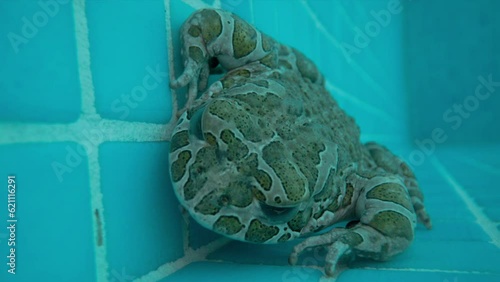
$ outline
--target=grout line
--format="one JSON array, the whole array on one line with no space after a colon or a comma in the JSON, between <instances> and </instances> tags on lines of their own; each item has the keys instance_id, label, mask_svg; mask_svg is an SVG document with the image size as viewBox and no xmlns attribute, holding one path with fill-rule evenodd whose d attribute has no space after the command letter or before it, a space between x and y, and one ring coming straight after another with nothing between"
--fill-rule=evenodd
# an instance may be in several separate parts
<instances>
[{"instance_id":1,"label":"grout line","mask_svg":"<svg viewBox=\"0 0 500 282\"><path fill-rule=\"evenodd\" d=\"M254 6L254 2L253 0L249 0L249 8L250 12L251 20L252 25L255 25L255 21Z\"/></svg>"},{"instance_id":2,"label":"grout line","mask_svg":"<svg viewBox=\"0 0 500 282\"><path fill-rule=\"evenodd\" d=\"M198 261L204 261L209 254L213 252L227 244L231 240L227 238L221 238L214 241L195 250L190 248L186 251L183 257L175 261L166 263L161 266L156 270L152 271L145 275L133 281L135 282L147 282L158 281L170 275L188 265L191 263Z\"/></svg>"},{"instance_id":3,"label":"grout line","mask_svg":"<svg viewBox=\"0 0 500 282\"><path fill-rule=\"evenodd\" d=\"M353 60L347 55L345 53L344 49L341 44L325 27L317 17L316 15L309 5L308 5L306 0L302 0L300 1L315 24L316 28L322 32L325 36L343 55L343 56L349 64L361 77L364 81L368 83L387 104L389 104L388 108L398 108L390 98L389 100L390 95L361 67L359 66L357 62Z\"/></svg>"},{"instance_id":4,"label":"grout line","mask_svg":"<svg viewBox=\"0 0 500 282\"><path fill-rule=\"evenodd\" d=\"M94 232L95 270L96 280L102 282L107 281L108 271L108 264L106 254L106 238L100 177L99 151L98 147L101 140L97 140L91 136L95 137L96 130L94 127L88 128L89 125L103 124L107 121L102 121L99 114L97 114L95 104L95 92L92 77L88 31L88 26L85 8L85 0L74 0L73 5L77 50L78 64L83 114L77 122L67 125L69 128L62 127L62 129L69 129L69 134L81 143L82 140L81 135L74 131L83 128L87 125L86 132L90 135L84 136L83 141L86 137L91 141L89 146L85 148L88 158L88 164L90 183L90 188L92 228ZM62 132L46 131L41 135L50 140ZM32 123L24 126L25 132L30 132L30 129L35 129ZM45 129L52 129L52 126L46 125ZM103 135L104 130L99 135Z\"/></svg>"},{"instance_id":5,"label":"grout line","mask_svg":"<svg viewBox=\"0 0 500 282\"><path fill-rule=\"evenodd\" d=\"M106 233L104 215L104 210L102 198L100 175L99 150L98 146L96 146L91 150L87 150L90 182L90 190L91 204L92 218L94 233L95 259L97 281L107 281L108 271L109 266L106 253Z\"/></svg>"},{"instance_id":6,"label":"grout line","mask_svg":"<svg viewBox=\"0 0 500 282\"><path fill-rule=\"evenodd\" d=\"M470 271L454 270L432 269L428 269L406 268L385 268L367 267L363 267L359 269L361 269L383 271L389 271L410 272L425 272L438 273L459 274L466 274L485 275L497 275L497 273L478 271Z\"/></svg>"},{"instance_id":7,"label":"grout line","mask_svg":"<svg viewBox=\"0 0 500 282\"><path fill-rule=\"evenodd\" d=\"M75 0L73 3L73 8L76 39L76 43L77 59L79 75L79 80L82 93L81 99L82 98L81 104L83 114L92 115L97 115L95 105L95 94L90 63L91 65L91 60L89 44L88 28L85 7L85 0Z\"/></svg>"},{"instance_id":8,"label":"grout line","mask_svg":"<svg viewBox=\"0 0 500 282\"><path fill-rule=\"evenodd\" d=\"M328 32L324 25L320 22L316 15L309 5L308 5L306 0L300 0L301 4L302 4L309 15L311 19L312 19L316 26L327 38L334 46L344 54L344 59L345 57L346 61L350 63L351 61L350 57L346 56L343 48L338 40Z\"/></svg>"},{"instance_id":9,"label":"grout line","mask_svg":"<svg viewBox=\"0 0 500 282\"><path fill-rule=\"evenodd\" d=\"M335 96L337 94L342 97L366 111L376 115L383 119L385 121L391 124L394 124L394 119L389 115L385 112L369 104L364 102L353 95L341 89L334 85L327 79L325 85L328 90L332 92L331 94Z\"/></svg>"},{"instance_id":10,"label":"grout line","mask_svg":"<svg viewBox=\"0 0 500 282\"><path fill-rule=\"evenodd\" d=\"M2 134L0 134L0 145L8 144L31 143L66 142L72 142L89 143L96 146L103 142L111 141L126 142L148 142L167 141L168 137L166 134L167 125L141 122L133 122L103 119L81 119L74 123L68 124L21 123L2 123Z\"/></svg>"},{"instance_id":11,"label":"grout line","mask_svg":"<svg viewBox=\"0 0 500 282\"><path fill-rule=\"evenodd\" d=\"M181 1L193 8L196 9L213 8L212 5L210 5L201 0L183 0Z\"/></svg>"},{"instance_id":12,"label":"grout line","mask_svg":"<svg viewBox=\"0 0 500 282\"><path fill-rule=\"evenodd\" d=\"M222 7L221 0L214 0L212 6L214 9L221 9Z\"/></svg>"},{"instance_id":13,"label":"grout line","mask_svg":"<svg viewBox=\"0 0 500 282\"><path fill-rule=\"evenodd\" d=\"M435 157L431 158L431 162L436 169L447 181L452 187L466 205L467 207L475 217L477 223L485 232L489 236L491 241L496 247L500 248L500 231L496 228L496 224L486 216L483 212L481 207L476 204L472 198L468 195L466 191L453 177L446 169L440 161Z\"/></svg>"}]
</instances>

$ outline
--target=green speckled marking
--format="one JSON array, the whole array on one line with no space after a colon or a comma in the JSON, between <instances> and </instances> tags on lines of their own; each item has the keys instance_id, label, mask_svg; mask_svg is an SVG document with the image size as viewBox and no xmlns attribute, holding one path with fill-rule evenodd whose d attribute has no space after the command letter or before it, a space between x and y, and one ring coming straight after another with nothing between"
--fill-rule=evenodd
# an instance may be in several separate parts
<instances>
[{"instance_id":1,"label":"green speckled marking","mask_svg":"<svg viewBox=\"0 0 500 282\"><path fill-rule=\"evenodd\" d=\"M319 152L314 152L308 149L302 148L302 150L296 150L291 154L294 158L295 162L299 167L301 171L306 177L308 181L309 187L311 190L314 186L318 178L319 173L317 167L316 168L317 163L315 163L317 157L319 160Z\"/></svg>"},{"instance_id":2,"label":"green speckled marking","mask_svg":"<svg viewBox=\"0 0 500 282\"><path fill-rule=\"evenodd\" d=\"M239 163L237 167L238 172L242 173L243 174L253 176L254 173L257 168L258 164L257 154L255 153L251 153L240 162Z\"/></svg>"},{"instance_id":3,"label":"green speckled marking","mask_svg":"<svg viewBox=\"0 0 500 282\"><path fill-rule=\"evenodd\" d=\"M234 133L230 130L224 129L221 133L220 137L223 142L227 144L228 144L227 157L229 161L239 160L248 154L249 151L247 146L239 139L235 137Z\"/></svg>"},{"instance_id":4,"label":"green speckled marking","mask_svg":"<svg viewBox=\"0 0 500 282\"><path fill-rule=\"evenodd\" d=\"M203 185L206 181L206 179L202 179L201 181L197 181L195 182L191 179L193 178L189 178L183 188L184 193L184 197L186 200L190 200L194 198L199 191L203 186Z\"/></svg>"},{"instance_id":5,"label":"green speckled marking","mask_svg":"<svg viewBox=\"0 0 500 282\"><path fill-rule=\"evenodd\" d=\"M319 75L318 71L315 66L313 62L312 62L300 52L298 50L294 49L293 50L296 56L297 60L296 64L299 71L303 77L308 79L312 82L314 83L318 79Z\"/></svg>"},{"instance_id":6,"label":"green speckled marking","mask_svg":"<svg viewBox=\"0 0 500 282\"><path fill-rule=\"evenodd\" d=\"M262 243L270 239L276 235L279 231L278 227L273 226L269 226L264 224L255 218L254 220L252 220L248 229L248 230L245 235L245 240L248 241L258 243Z\"/></svg>"},{"instance_id":7,"label":"green speckled marking","mask_svg":"<svg viewBox=\"0 0 500 282\"><path fill-rule=\"evenodd\" d=\"M340 241L352 247L356 246L362 243L363 241L363 237L357 233L355 232L348 232L340 237L339 240Z\"/></svg>"},{"instance_id":8,"label":"green speckled marking","mask_svg":"<svg viewBox=\"0 0 500 282\"><path fill-rule=\"evenodd\" d=\"M199 26L193 25L189 28L188 33L188 34L194 37L198 37L202 32Z\"/></svg>"},{"instance_id":9,"label":"green speckled marking","mask_svg":"<svg viewBox=\"0 0 500 282\"><path fill-rule=\"evenodd\" d=\"M244 227L236 216L222 216L214 223L213 227L214 231L225 234L230 235L237 233Z\"/></svg>"},{"instance_id":10,"label":"green speckled marking","mask_svg":"<svg viewBox=\"0 0 500 282\"><path fill-rule=\"evenodd\" d=\"M256 36L257 34L254 28L250 25L236 16L234 16L234 23L233 40L232 40L234 52L234 57L237 59L241 58L251 53L256 48L257 42Z\"/></svg>"},{"instance_id":11,"label":"green speckled marking","mask_svg":"<svg viewBox=\"0 0 500 282\"><path fill-rule=\"evenodd\" d=\"M366 194L366 198L371 199L377 199L385 201L389 201L400 205L406 208L407 210L412 211L412 205L408 197L405 189L401 185L394 183L384 183L377 186L370 191Z\"/></svg>"},{"instance_id":12,"label":"green speckled marking","mask_svg":"<svg viewBox=\"0 0 500 282\"><path fill-rule=\"evenodd\" d=\"M258 86L266 88L269 88L269 82L266 80L258 80L250 82Z\"/></svg>"},{"instance_id":13,"label":"green speckled marking","mask_svg":"<svg viewBox=\"0 0 500 282\"><path fill-rule=\"evenodd\" d=\"M337 198L325 209L330 211L332 212L336 212L339 209L340 205L338 198Z\"/></svg>"},{"instance_id":14,"label":"green speckled marking","mask_svg":"<svg viewBox=\"0 0 500 282\"><path fill-rule=\"evenodd\" d=\"M224 195L228 197L228 204L238 207L246 207L252 203L253 197L253 187L247 183L239 181L235 181L237 182L232 182L224 189L225 193Z\"/></svg>"},{"instance_id":15,"label":"green speckled marking","mask_svg":"<svg viewBox=\"0 0 500 282\"><path fill-rule=\"evenodd\" d=\"M256 199L262 202L266 202L266 198L264 194L256 187L255 186L252 190L252 192L255 198Z\"/></svg>"},{"instance_id":16,"label":"green speckled marking","mask_svg":"<svg viewBox=\"0 0 500 282\"><path fill-rule=\"evenodd\" d=\"M224 89L227 89L245 84L248 79L251 75L250 71L246 69L238 69L229 73L225 76L222 78L221 82L223 86Z\"/></svg>"},{"instance_id":17,"label":"green speckled marking","mask_svg":"<svg viewBox=\"0 0 500 282\"><path fill-rule=\"evenodd\" d=\"M182 130L173 135L170 146L170 152L173 152L189 144L189 134L187 130Z\"/></svg>"},{"instance_id":18,"label":"green speckled marking","mask_svg":"<svg viewBox=\"0 0 500 282\"><path fill-rule=\"evenodd\" d=\"M306 225L310 218L310 212L308 213L303 212L305 211L300 211L288 222L288 226L289 226L291 230L298 232Z\"/></svg>"},{"instance_id":19,"label":"green speckled marking","mask_svg":"<svg viewBox=\"0 0 500 282\"><path fill-rule=\"evenodd\" d=\"M275 94L268 92L264 94L258 94L255 92L250 92L242 94L235 96L237 102L247 113L251 114L253 118L260 121L259 129L263 138L270 138L273 134L269 128L269 116L274 114L281 105L282 100Z\"/></svg>"},{"instance_id":20,"label":"green speckled marking","mask_svg":"<svg viewBox=\"0 0 500 282\"><path fill-rule=\"evenodd\" d=\"M278 54L281 56L287 56L289 54L289 50L285 45L281 44L279 45Z\"/></svg>"},{"instance_id":21,"label":"green speckled marking","mask_svg":"<svg viewBox=\"0 0 500 282\"><path fill-rule=\"evenodd\" d=\"M173 182L177 182L182 178L186 171L186 166L188 162L191 158L191 152L186 150L179 153L177 160L174 161L171 166L172 178Z\"/></svg>"},{"instance_id":22,"label":"green speckled marking","mask_svg":"<svg viewBox=\"0 0 500 282\"><path fill-rule=\"evenodd\" d=\"M284 242L288 241L291 237L291 234L290 233L286 233L282 235L278 240L278 242Z\"/></svg>"},{"instance_id":23,"label":"green speckled marking","mask_svg":"<svg viewBox=\"0 0 500 282\"><path fill-rule=\"evenodd\" d=\"M201 11L201 15L203 20L203 24L202 37L205 43L206 44L210 43L213 39L218 37L221 34L222 30L222 26L221 19L218 13L212 10L204 9L206 10Z\"/></svg>"},{"instance_id":24,"label":"green speckled marking","mask_svg":"<svg viewBox=\"0 0 500 282\"><path fill-rule=\"evenodd\" d=\"M205 141L207 141L208 144L212 146L216 146L217 145L215 136L213 134L209 133L204 133L204 137Z\"/></svg>"},{"instance_id":25,"label":"green speckled marking","mask_svg":"<svg viewBox=\"0 0 500 282\"><path fill-rule=\"evenodd\" d=\"M421 191L417 189L410 189L409 191L409 195L412 197L416 197L420 199L421 200L423 200L423 195Z\"/></svg>"},{"instance_id":26,"label":"green speckled marking","mask_svg":"<svg viewBox=\"0 0 500 282\"><path fill-rule=\"evenodd\" d=\"M264 57L260 60L260 62L270 68L276 68L278 64L278 59L276 55L272 53L270 53Z\"/></svg>"},{"instance_id":27,"label":"green speckled marking","mask_svg":"<svg viewBox=\"0 0 500 282\"><path fill-rule=\"evenodd\" d=\"M198 175L206 173L208 169L209 169L218 163L216 153L216 149L213 145L209 147L204 147L199 150L196 156L196 158L194 162L191 166L191 176L198 176Z\"/></svg>"},{"instance_id":28,"label":"green speckled marking","mask_svg":"<svg viewBox=\"0 0 500 282\"><path fill-rule=\"evenodd\" d=\"M202 214L209 215L215 215L219 212L221 208L221 204L219 202L219 198L215 191L212 191L201 200L195 207L195 211Z\"/></svg>"},{"instance_id":29,"label":"green speckled marking","mask_svg":"<svg viewBox=\"0 0 500 282\"><path fill-rule=\"evenodd\" d=\"M215 100L209 104L208 109L210 113L219 117L227 122L233 121L236 127L243 135L247 139L253 142L258 142L262 140L261 132L254 123L251 117L245 110L238 107L232 102L224 100Z\"/></svg>"},{"instance_id":30,"label":"green speckled marking","mask_svg":"<svg viewBox=\"0 0 500 282\"><path fill-rule=\"evenodd\" d=\"M387 210L376 214L373 218L368 224L372 227L378 230L385 235L389 237L402 237L408 239L409 241L413 240L413 231L412 226L408 218L403 215L399 213L394 211Z\"/></svg>"},{"instance_id":31,"label":"green speckled marking","mask_svg":"<svg viewBox=\"0 0 500 282\"><path fill-rule=\"evenodd\" d=\"M264 34L262 34L262 46L264 51L267 52L271 51L272 47L272 43L273 39L272 39L268 36Z\"/></svg>"},{"instance_id":32,"label":"green speckled marking","mask_svg":"<svg viewBox=\"0 0 500 282\"><path fill-rule=\"evenodd\" d=\"M292 66L288 61L284 60L279 60L279 64L284 67L290 70L292 69Z\"/></svg>"},{"instance_id":33,"label":"green speckled marking","mask_svg":"<svg viewBox=\"0 0 500 282\"><path fill-rule=\"evenodd\" d=\"M285 149L282 143L275 141L263 148L263 158L269 166L271 166L280 180L285 190L286 195L289 200L293 202L301 201L306 191L305 188L305 184L303 180L289 161L284 158L283 153Z\"/></svg>"},{"instance_id":34,"label":"green speckled marking","mask_svg":"<svg viewBox=\"0 0 500 282\"><path fill-rule=\"evenodd\" d=\"M250 71L246 69L241 68L231 72L231 75L234 76L239 76L243 77L248 78L251 76L251 72Z\"/></svg>"},{"instance_id":35,"label":"green speckled marking","mask_svg":"<svg viewBox=\"0 0 500 282\"><path fill-rule=\"evenodd\" d=\"M414 173L412 171L409 167L405 162L403 162L400 164L400 168L402 172L405 177L414 179L415 177Z\"/></svg>"},{"instance_id":36,"label":"green speckled marking","mask_svg":"<svg viewBox=\"0 0 500 282\"><path fill-rule=\"evenodd\" d=\"M268 173L262 170L256 170L254 174L254 176L259 184L261 185L261 187L268 191L271 189L272 185L272 180Z\"/></svg>"},{"instance_id":37,"label":"green speckled marking","mask_svg":"<svg viewBox=\"0 0 500 282\"><path fill-rule=\"evenodd\" d=\"M272 180L269 175L265 172L261 170L257 169L258 165L257 153L252 153L246 157L238 164L237 168L238 172L242 173L244 175L251 177L255 177L260 186L265 190L270 190L272 184ZM258 200L265 201L265 197L261 190L254 186L253 191L254 195Z\"/></svg>"},{"instance_id":38,"label":"green speckled marking","mask_svg":"<svg viewBox=\"0 0 500 282\"><path fill-rule=\"evenodd\" d=\"M343 200L342 204L342 208L343 207L349 206L352 202L353 195L354 191L354 188L351 183L347 183L346 186L346 193Z\"/></svg>"},{"instance_id":39,"label":"green speckled marking","mask_svg":"<svg viewBox=\"0 0 500 282\"><path fill-rule=\"evenodd\" d=\"M198 63L202 63L205 59L203 52L199 47L195 46L190 46L189 49L189 57L190 57L195 61Z\"/></svg>"},{"instance_id":40,"label":"green speckled marking","mask_svg":"<svg viewBox=\"0 0 500 282\"><path fill-rule=\"evenodd\" d=\"M335 198L339 195L337 190L336 193L333 193L333 189L336 188L338 191L338 188L334 186L334 182L335 170L331 169L330 169L327 180L326 181L320 193L319 193L314 196L314 200L317 202L324 201L330 198Z\"/></svg>"}]
</instances>

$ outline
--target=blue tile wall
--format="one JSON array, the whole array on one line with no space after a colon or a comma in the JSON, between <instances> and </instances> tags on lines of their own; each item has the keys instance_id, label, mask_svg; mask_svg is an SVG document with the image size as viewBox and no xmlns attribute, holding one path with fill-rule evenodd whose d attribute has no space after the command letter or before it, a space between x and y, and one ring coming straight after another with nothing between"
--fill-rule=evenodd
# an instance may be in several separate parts
<instances>
[{"instance_id":1,"label":"blue tile wall","mask_svg":"<svg viewBox=\"0 0 500 282\"><path fill-rule=\"evenodd\" d=\"M497 12L500 8L500 1L481 0L477 1L455 1L451 9L447 1L432 3L425 1L413 1L407 15L405 27L405 49L406 67L410 104L408 113L411 117L411 134L418 139L428 138L435 127L443 128L447 133L449 143L482 143L489 142L498 143L500 139L500 131L492 130L492 126L500 117L498 109L500 105L500 47L500 19ZM478 77L482 77L489 81L490 74L493 85L485 88ZM477 87L483 87L478 93L476 94Z\"/></svg>"},{"instance_id":2,"label":"blue tile wall","mask_svg":"<svg viewBox=\"0 0 500 282\"><path fill-rule=\"evenodd\" d=\"M100 147L101 181L107 235L106 240L109 265L110 269L120 270L124 268L129 276L139 277L167 262L174 261L183 255L183 241L179 207L172 190L168 188L170 184L168 169L168 156L169 148L168 143L105 143Z\"/></svg>"},{"instance_id":3,"label":"blue tile wall","mask_svg":"<svg viewBox=\"0 0 500 282\"><path fill-rule=\"evenodd\" d=\"M87 1L87 14L91 51L92 71L96 97L97 112L104 118L132 121L163 123L167 122L171 114L168 94L168 62L165 50L166 41L164 5L162 0L141 2L137 1Z\"/></svg>"},{"instance_id":4,"label":"blue tile wall","mask_svg":"<svg viewBox=\"0 0 500 282\"><path fill-rule=\"evenodd\" d=\"M0 1L0 32L2 36L0 42L0 103L0 121L60 122L68 122L75 121L80 113L81 100L76 58L73 12L72 5L65 1L57 2L53 5L39 4L46 2L28 1Z\"/></svg>"},{"instance_id":5,"label":"blue tile wall","mask_svg":"<svg viewBox=\"0 0 500 282\"><path fill-rule=\"evenodd\" d=\"M73 159L75 165L71 172L65 175L62 179L58 177L55 169L56 163L67 164L69 148L76 144L64 142L55 144L15 144L7 146L0 146L0 165L2 188L2 205L6 205L1 214L2 226L0 233L0 242L2 258L2 267L0 273L0 281L58 281L62 277L70 281L91 281L95 278L94 247L91 219L92 215L90 208L90 196L88 188L89 179L87 159L83 156ZM7 175L15 175L16 184L16 205L15 222L16 276L7 273L6 257L10 248L7 244L7 237L6 221L8 217L7 208Z\"/></svg>"},{"instance_id":6,"label":"blue tile wall","mask_svg":"<svg viewBox=\"0 0 500 282\"><path fill-rule=\"evenodd\" d=\"M363 141L374 140L386 145L413 167L426 198L425 203L435 226L430 232L418 224L414 242L407 251L388 262L359 261L334 281L500 281L500 235L500 191L496 188L500 174L500 132L493 126L499 117L497 88L456 130L441 117L444 111L474 93L480 75L500 82L498 36L500 31L499 2L493 0L438 2L401 0L309 0L126 0L62 0L18 1L0 0L0 186L10 174L16 175L18 190L18 273L14 276L6 272L4 257L8 235L3 226L8 215L2 212L0 227L0 281L189 281L193 280L214 281L333 281L322 276L323 258L302 257L302 262L310 267L290 267L286 260L296 242L277 245L257 245L227 240L204 228L182 213L170 183L168 158L169 144L164 133L171 114L169 79L171 66L177 76L181 73L179 27L196 8L219 7L232 11L273 37L300 50L316 63L325 76L330 93L360 125ZM436 127L444 128L448 140L427 150L414 141L428 139ZM24 35L26 22L43 21L35 33ZM27 38L18 45L12 43L14 33ZM174 48L174 57L169 57L168 46ZM185 88L175 92L183 96ZM88 29L88 34L74 32Z\"/></svg>"}]
</instances>

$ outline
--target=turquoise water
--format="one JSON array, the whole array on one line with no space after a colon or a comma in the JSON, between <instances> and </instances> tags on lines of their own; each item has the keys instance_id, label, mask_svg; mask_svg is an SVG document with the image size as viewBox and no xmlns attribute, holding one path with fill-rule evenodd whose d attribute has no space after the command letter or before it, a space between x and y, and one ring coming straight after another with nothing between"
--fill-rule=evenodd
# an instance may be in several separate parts
<instances>
[{"instance_id":1,"label":"turquoise water","mask_svg":"<svg viewBox=\"0 0 500 282\"><path fill-rule=\"evenodd\" d=\"M346 1L296 1L230 0L224 1L168 0L126 1L68 0L18 1L0 0L0 179L0 200L0 281L253 281L257 279L276 281L500 281L500 193L498 182L500 178L500 36L500 1L422 1L396 0ZM359 261L335 280L323 277L319 267L323 262L320 257L310 256L307 261L313 268L289 267L286 260L293 245L252 245L226 240L183 217L170 185L168 162L169 144L164 133L171 114L169 79L170 62L180 71L178 28L194 10L205 6L218 7L233 11L269 35L300 50L317 63L327 79L327 87L338 102L360 124L363 141L374 140L384 144L411 164L420 182L434 226L432 232L418 226L415 241L407 251L388 262ZM15 176L16 192L15 233L8 229L8 176ZM9 273L10 237L15 235L15 275ZM168 46L174 47L175 60L169 56Z\"/></svg>"}]
</instances>

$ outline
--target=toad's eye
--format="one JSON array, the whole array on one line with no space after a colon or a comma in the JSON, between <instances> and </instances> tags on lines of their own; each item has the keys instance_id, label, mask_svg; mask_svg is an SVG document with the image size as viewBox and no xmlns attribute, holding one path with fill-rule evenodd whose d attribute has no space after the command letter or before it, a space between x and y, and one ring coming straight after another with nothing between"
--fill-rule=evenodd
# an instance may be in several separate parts
<instances>
[{"instance_id":1,"label":"toad's eye","mask_svg":"<svg viewBox=\"0 0 500 282\"><path fill-rule=\"evenodd\" d=\"M262 202L260 204L261 209L266 217L271 220L277 222L286 222L292 219L295 215L298 209L298 207L277 207L268 205Z\"/></svg>"}]
</instances>

